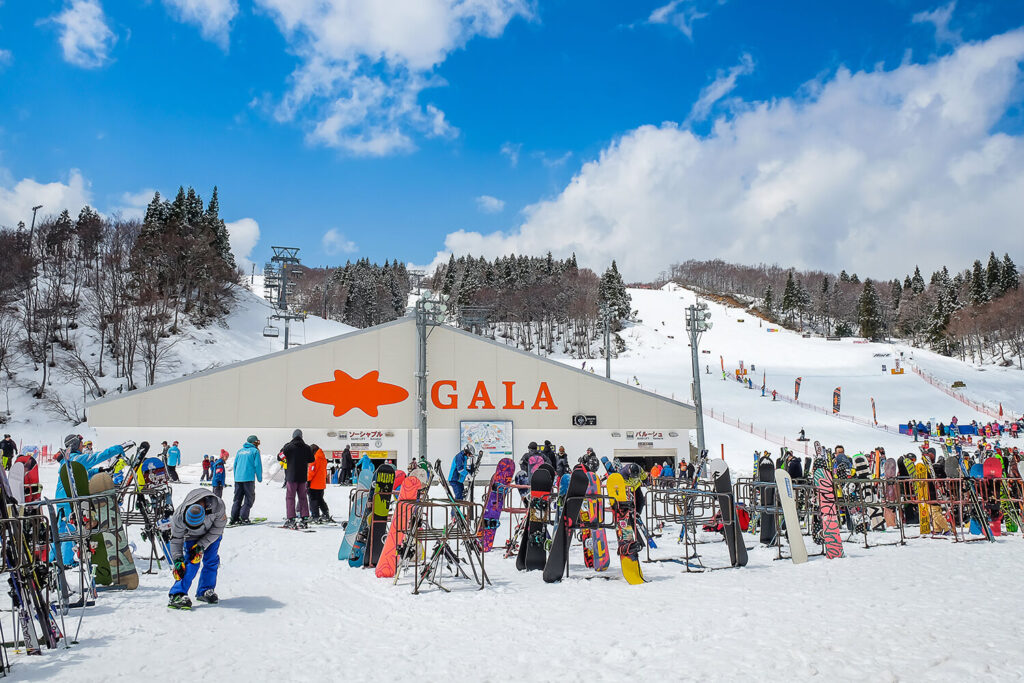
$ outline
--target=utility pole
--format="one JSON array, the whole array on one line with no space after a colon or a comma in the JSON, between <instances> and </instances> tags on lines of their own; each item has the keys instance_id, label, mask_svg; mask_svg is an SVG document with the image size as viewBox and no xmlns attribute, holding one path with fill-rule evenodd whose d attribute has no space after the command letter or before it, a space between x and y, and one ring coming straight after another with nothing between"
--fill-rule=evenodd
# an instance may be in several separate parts
<instances>
[{"instance_id":1,"label":"utility pole","mask_svg":"<svg viewBox=\"0 0 1024 683\"><path fill-rule=\"evenodd\" d=\"M713 326L709 320L711 316L706 303L697 303L686 308L686 327L690 341L693 381L693 398L696 410L698 451L706 450L700 381L699 364L699 350L698 345L701 334Z\"/></svg>"},{"instance_id":2,"label":"utility pole","mask_svg":"<svg viewBox=\"0 0 1024 683\"><path fill-rule=\"evenodd\" d=\"M611 378L611 365L610 342L610 307L607 302L602 302L600 308L604 325L604 350L606 370L606 378Z\"/></svg>"},{"instance_id":3,"label":"utility pole","mask_svg":"<svg viewBox=\"0 0 1024 683\"><path fill-rule=\"evenodd\" d=\"M29 249L31 254L31 249L33 236L34 232L34 225L36 221L36 215L38 210L42 208L42 205L38 205L31 208L33 213L30 230Z\"/></svg>"},{"instance_id":4,"label":"utility pole","mask_svg":"<svg viewBox=\"0 0 1024 683\"><path fill-rule=\"evenodd\" d=\"M420 298L416 301L415 308L417 340L416 400L417 412L416 416L418 435L418 453L419 459L425 459L427 455L427 415L427 381L428 375L427 352L427 340L432 328L442 324L446 308L442 300Z\"/></svg>"}]
</instances>

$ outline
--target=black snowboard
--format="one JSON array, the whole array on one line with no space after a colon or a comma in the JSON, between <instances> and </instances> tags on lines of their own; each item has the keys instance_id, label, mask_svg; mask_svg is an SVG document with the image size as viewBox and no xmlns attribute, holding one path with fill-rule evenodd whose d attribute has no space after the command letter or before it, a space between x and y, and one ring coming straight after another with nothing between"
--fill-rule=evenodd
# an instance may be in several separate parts
<instances>
[{"instance_id":1,"label":"black snowboard","mask_svg":"<svg viewBox=\"0 0 1024 683\"><path fill-rule=\"evenodd\" d=\"M371 501L370 529L368 551L364 557L364 564L371 567L375 567L378 561L386 539L387 525L395 477L395 469L392 465L384 463L375 471L373 495Z\"/></svg>"},{"instance_id":2,"label":"black snowboard","mask_svg":"<svg viewBox=\"0 0 1024 683\"><path fill-rule=\"evenodd\" d=\"M528 517L527 526L521 542L516 564L518 570L543 570L546 562L546 529L550 497L554 478L552 468L543 465L535 470L530 480L531 494L527 513Z\"/></svg>"},{"instance_id":3,"label":"black snowboard","mask_svg":"<svg viewBox=\"0 0 1024 683\"><path fill-rule=\"evenodd\" d=\"M747 553L742 534L735 511L735 499L731 482L731 476L727 465L723 460L715 459L710 462L710 472L714 481L714 489L718 497L726 543L729 550L731 565L735 567L747 565Z\"/></svg>"},{"instance_id":4,"label":"black snowboard","mask_svg":"<svg viewBox=\"0 0 1024 683\"><path fill-rule=\"evenodd\" d=\"M777 492L774 473L775 467L770 457L766 455L759 460L757 478L759 483L766 484L770 482L769 486L760 486L762 506L773 507L776 503L776 496ZM760 543L767 545L774 545L777 541L776 519L774 514L762 510L760 514Z\"/></svg>"},{"instance_id":5,"label":"black snowboard","mask_svg":"<svg viewBox=\"0 0 1024 683\"><path fill-rule=\"evenodd\" d=\"M581 496L586 494L589 484L589 479L586 469L581 465L577 465L573 470L570 477L561 516L557 521L553 542L543 572L543 581L550 583L558 581L564 576L567 563L568 551L572 535L579 522L579 515L582 502Z\"/></svg>"}]
</instances>

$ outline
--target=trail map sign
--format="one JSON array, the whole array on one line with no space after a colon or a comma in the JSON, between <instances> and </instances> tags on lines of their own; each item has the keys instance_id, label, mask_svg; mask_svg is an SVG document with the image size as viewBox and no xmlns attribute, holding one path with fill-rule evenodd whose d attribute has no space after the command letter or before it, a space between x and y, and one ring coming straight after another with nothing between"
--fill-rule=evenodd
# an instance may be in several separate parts
<instances>
[{"instance_id":1,"label":"trail map sign","mask_svg":"<svg viewBox=\"0 0 1024 683\"><path fill-rule=\"evenodd\" d=\"M511 420L484 420L474 421L462 420L460 424L460 443L463 447L468 444L478 452L483 450L485 454L484 462L495 462L504 457L513 457L513 424Z\"/></svg>"}]
</instances>

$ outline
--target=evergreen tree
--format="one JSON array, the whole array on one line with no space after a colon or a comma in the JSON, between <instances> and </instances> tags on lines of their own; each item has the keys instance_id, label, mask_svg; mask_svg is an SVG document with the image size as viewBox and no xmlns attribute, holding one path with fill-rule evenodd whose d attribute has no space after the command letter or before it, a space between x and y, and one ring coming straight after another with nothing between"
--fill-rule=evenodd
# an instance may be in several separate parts
<instances>
[{"instance_id":1,"label":"evergreen tree","mask_svg":"<svg viewBox=\"0 0 1024 683\"><path fill-rule=\"evenodd\" d=\"M850 278L844 268L840 273L839 277L839 281L843 283L847 283L850 282Z\"/></svg>"},{"instance_id":2,"label":"evergreen tree","mask_svg":"<svg viewBox=\"0 0 1024 683\"><path fill-rule=\"evenodd\" d=\"M792 322L792 315L799 303L799 295L792 269L788 274L784 290L781 307L782 312L790 323Z\"/></svg>"},{"instance_id":3,"label":"evergreen tree","mask_svg":"<svg viewBox=\"0 0 1024 683\"><path fill-rule=\"evenodd\" d=\"M924 292L925 288L925 283L920 271L919 267L915 266L915 271L910 283L910 288L914 296L916 296Z\"/></svg>"},{"instance_id":4,"label":"evergreen tree","mask_svg":"<svg viewBox=\"0 0 1024 683\"><path fill-rule=\"evenodd\" d=\"M903 293L903 289L898 279L894 278L890 284L890 298L892 309L895 310L899 307Z\"/></svg>"},{"instance_id":5,"label":"evergreen tree","mask_svg":"<svg viewBox=\"0 0 1024 683\"><path fill-rule=\"evenodd\" d=\"M1001 289L1004 293L1019 289L1019 277L1017 269L1009 254L1005 253L1003 259L1001 274Z\"/></svg>"},{"instance_id":6,"label":"evergreen tree","mask_svg":"<svg viewBox=\"0 0 1024 683\"><path fill-rule=\"evenodd\" d=\"M988 301L988 295L986 278L984 269L979 259L973 263L970 288L970 303L976 306L980 305Z\"/></svg>"},{"instance_id":7,"label":"evergreen tree","mask_svg":"<svg viewBox=\"0 0 1024 683\"><path fill-rule=\"evenodd\" d=\"M763 296L764 304L763 304L765 312L772 316L775 304L772 287L770 283L769 283L766 288Z\"/></svg>"},{"instance_id":8,"label":"evergreen tree","mask_svg":"<svg viewBox=\"0 0 1024 683\"><path fill-rule=\"evenodd\" d=\"M230 237L224 221L219 215L218 187L214 186L210 201L207 206L204 218L205 227L212 235L214 250L231 272L235 271L237 267L231 248Z\"/></svg>"},{"instance_id":9,"label":"evergreen tree","mask_svg":"<svg viewBox=\"0 0 1024 683\"><path fill-rule=\"evenodd\" d=\"M855 273L853 273L850 277L849 282L852 284L860 284L859 276Z\"/></svg>"},{"instance_id":10,"label":"evergreen tree","mask_svg":"<svg viewBox=\"0 0 1024 683\"><path fill-rule=\"evenodd\" d=\"M882 335L885 325L882 309L881 301L870 278L865 280L861 295L858 301L858 321L862 337L870 339L877 339Z\"/></svg>"},{"instance_id":11,"label":"evergreen tree","mask_svg":"<svg viewBox=\"0 0 1024 683\"><path fill-rule=\"evenodd\" d=\"M905 276L905 279L903 283L903 288L904 290L912 292L912 284L911 280L909 276Z\"/></svg>"},{"instance_id":12,"label":"evergreen tree","mask_svg":"<svg viewBox=\"0 0 1024 683\"><path fill-rule=\"evenodd\" d=\"M988 293L990 299L998 298L1003 293L1002 282L1002 262L995 256L994 252L990 252L990 255L986 269L986 285Z\"/></svg>"},{"instance_id":13,"label":"evergreen tree","mask_svg":"<svg viewBox=\"0 0 1024 683\"><path fill-rule=\"evenodd\" d=\"M614 259L611 265L601 277L598 288L599 301L607 303L610 309L613 320L620 321L628 319L631 313L631 298L626 289L625 284L618 270Z\"/></svg>"}]
</instances>

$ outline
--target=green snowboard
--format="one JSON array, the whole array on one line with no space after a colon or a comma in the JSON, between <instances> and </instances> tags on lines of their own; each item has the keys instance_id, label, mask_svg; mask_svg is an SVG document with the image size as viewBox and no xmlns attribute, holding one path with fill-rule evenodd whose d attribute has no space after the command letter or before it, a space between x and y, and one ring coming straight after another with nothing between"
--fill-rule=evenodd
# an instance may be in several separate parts
<instances>
[{"instance_id":1,"label":"green snowboard","mask_svg":"<svg viewBox=\"0 0 1024 683\"><path fill-rule=\"evenodd\" d=\"M86 496L90 495L88 472L84 465L73 461L61 466L59 476L64 489L69 495ZM109 585L113 583L109 560L104 542L101 534L95 534L90 538L91 560L96 582L102 585ZM93 528L97 524L95 519L76 520L76 524L85 524L86 528ZM97 513L83 504L82 512L94 518Z\"/></svg>"},{"instance_id":2,"label":"green snowboard","mask_svg":"<svg viewBox=\"0 0 1024 683\"><path fill-rule=\"evenodd\" d=\"M107 573L119 584L132 591L139 586L139 578L115 498L110 498L108 503L98 505L96 513L100 525L110 529L117 529L119 533L107 532L100 534L107 559ZM101 472L89 479L89 492L95 494L115 490L116 486L109 473Z\"/></svg>"}]
</instances>

